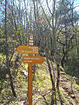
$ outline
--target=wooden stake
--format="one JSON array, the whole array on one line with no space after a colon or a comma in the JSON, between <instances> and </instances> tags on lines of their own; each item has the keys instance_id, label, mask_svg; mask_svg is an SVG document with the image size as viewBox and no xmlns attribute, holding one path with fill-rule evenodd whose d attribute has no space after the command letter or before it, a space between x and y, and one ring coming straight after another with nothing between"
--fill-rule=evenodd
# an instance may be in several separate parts
<instances>
[{"instance_id":1,"label":"wooden stake","mask_svg":"<svg viewBox=\"0 0 79 105\"><path fill-rule=\"evenodd\" d=\"M29 104L27 105L32 105L32 63L29 63L28 66L28 102ZM33 41L33 36L34 35L30 36L30 40ZM29 45L33 46L33 42L31 45L29 41ZM33 54L29 54L29 56L33 56Z\"/></svg>"},{"instance_id":2,"label":"wooden stake","mask_svg":"<svg viewBox=\"0 0 79 105\"><path fill-rule=\"evenodd\" d=\"M32 63L28 64L28 105L32 105L32 64L30 64Z\"/></svg>"}]
</instances>

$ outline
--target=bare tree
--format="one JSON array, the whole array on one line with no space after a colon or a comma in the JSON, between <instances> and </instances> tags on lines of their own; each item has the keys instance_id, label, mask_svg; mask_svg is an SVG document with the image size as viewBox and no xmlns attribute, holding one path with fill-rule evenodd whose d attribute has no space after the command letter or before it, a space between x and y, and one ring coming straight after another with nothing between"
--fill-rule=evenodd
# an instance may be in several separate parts
<instances>
[{"instance_id":1,"label":"bare tree","mask_svg":"<svg viewBox=\"0 0 79 105\"><path fill-rule=\"evenodd\" d=\"M6 47L5 45L6 57L6 64L9 77L10 83L10 84L12 91L13 94L16 98L16 95L13 84L12 77L10 71L10 65L9 58L9 54L8 50L9 52L8 47L8 41L7 28L7 0L5 0L5 36L6 42L5 43Z\"/></svg>"}]
</instances>

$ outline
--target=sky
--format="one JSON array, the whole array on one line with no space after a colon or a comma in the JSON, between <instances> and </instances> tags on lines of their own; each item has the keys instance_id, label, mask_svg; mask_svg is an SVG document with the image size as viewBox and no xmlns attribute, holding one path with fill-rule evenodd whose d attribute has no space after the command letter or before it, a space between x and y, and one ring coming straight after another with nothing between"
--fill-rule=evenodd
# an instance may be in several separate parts
<instances>
[{"instance_id":1,"label":"sky","mask_svg":"<svg viewBox=\"0 0 79 105\"><path fill-rule=\"evenodd\" d=\"M79 14L79 5L78 7L79 3L79 0L74 0L75 2L74 3L74 7L76 7L75 9ZM43 6L46 10L46 12L48 12L47 5L46 7L46 2L45 1L47 0L42 0L42 4ZM4 10L1 8L2 6L0 3L0 22L2 18L2 14L1 10ZM50 8L52 8L52 4L51 1L53 0L48 0ZM18 0L16 0L16 4L18 4L18 1L17 3ZM32 1L32 0L28 0L29 1L33 2ZM60 0L56 0L58 1ZM71 1L73 0L69 0ZM11 0L9 0L9 1L10 1ZM26 0L26 1L27 1L27 0Z\"/></svg>"},{"instance_id":2,"label":"sky","mask_svg":"<svg viewBox=\"0 0 79 105\"><path fill-rule=\"evenodd\" d=\"M74 9L79 13L79 5L78 7L79 3L79 0L75 0L75 4L73 5L78 6Z\"/></svg>"},{"instance_id":3,"label":"sky","mask_svg":"<svg viewBox=\"0 0 79 105\"><path fill-rule=\"evenodd\" d=\"M74 1L74 7L75 7L77 8L73 9L79 13L79 0L71 0L69 1ZM46 13L48 13L48 10L46 4L46 0L42 0L42 4L45 9L46 9ZM51 9L52 11L52 0L48 0L49 6ZM60 0L55 0L58 2Z\"/></svg>"}]
</instances>

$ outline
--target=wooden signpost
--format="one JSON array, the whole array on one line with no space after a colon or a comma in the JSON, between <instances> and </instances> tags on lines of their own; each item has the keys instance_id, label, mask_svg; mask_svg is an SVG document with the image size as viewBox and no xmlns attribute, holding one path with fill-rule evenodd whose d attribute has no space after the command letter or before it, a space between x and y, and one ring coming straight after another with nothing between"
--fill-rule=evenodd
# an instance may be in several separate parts
<instances>
[{"instance_id":1,"label":"wooden signpost","mask_svg":"<svg viewBox=\"0 0 79 105\"><path fill-rule=\"evenodd\" d=\"M17 53L24 54L30 54L27 56L23 56L23 63L26 64L27 62L28 66L28 105L32 105L32 73L33 75L32 68L33 66L31 65L36 64L42 64L45 60L43 57L39 56L33 56L33 54L38 54L38 47L34 46L33 45L33 36L32 33L29 37L29 45L27 46L20 46L15 49L19 52Z\"/></svg>"}]
</instances>

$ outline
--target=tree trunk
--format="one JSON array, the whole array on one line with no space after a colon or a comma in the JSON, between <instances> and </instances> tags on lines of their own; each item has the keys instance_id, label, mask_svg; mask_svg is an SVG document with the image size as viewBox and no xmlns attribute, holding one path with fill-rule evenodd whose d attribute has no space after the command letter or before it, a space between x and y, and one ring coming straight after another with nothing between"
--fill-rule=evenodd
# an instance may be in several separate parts
<instances>
[{"instance_id":1,"label":"tree trunk","mask_svg":"<svg viewBox=\"0 0 79 105\"><path fill-rule=\"evenodd\" d=\"M63 103L60 92L59 88L60 78L60 69L58 63L57 66L57 90L59 98L60 104L63 105Z\"/></svg>"},{"instance_id":2,"label":"tree trunk","mask_svg":"<svg viewBox=\"0 0 79 105\"><path fill-rule=\"evenodd\" d=\"M49 72L52 85L52 94L51 101L51 105L55 105L54 104L56 105L56 96L55 98L56 94L55 83L55 82L53 78L51 67L49 62L47 54L48 54L47 51L48 50L45 51L46 55L46 59L48 66L48 68Z\"/></svg>"},{"instance_id":3,"label":"tree trunk","mask_svg":"<svg viewBox=\"0 0 79 105\"><path fill-rule=\"evenodd\" d=\"M6 0L5 1L5 35L6 43L5 41L6 47L5 46L6 56L6 64L9 77L10 81L10 85L12 90L13 95L16 97L16 95L13 84L12 77L10 71L10 69L9 64L10 66L9 60L9 56L8 45L8 41L7 30L7 26L6 28L7 24L7 12L6 7L7 9L7 4Z\"/></svg>"}]
</instances>

